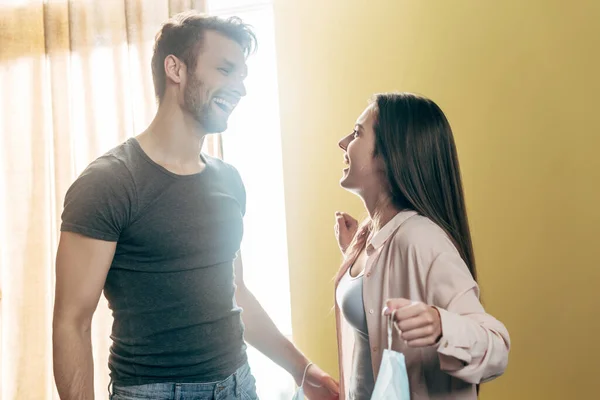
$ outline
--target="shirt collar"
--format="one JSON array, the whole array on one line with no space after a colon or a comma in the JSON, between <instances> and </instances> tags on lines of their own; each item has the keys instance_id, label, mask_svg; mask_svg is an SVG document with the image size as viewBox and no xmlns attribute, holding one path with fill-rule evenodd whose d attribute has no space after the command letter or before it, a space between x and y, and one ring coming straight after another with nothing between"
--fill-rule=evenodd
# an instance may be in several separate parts
<instances>
[{"instance_id":1,"label":"shirt collar","mask_svg":"<svg viewBox=\"0 0 600 400\"><path fill-rule=\"evenodd\" d=\"M369 243L367 243L367 254L371 253L376 250L383 246L387 241L402 224L407 220L418 213L415 211L402 211L397 214L387 223L378 231L373 235Z\"/></svg>"}]
</instances>

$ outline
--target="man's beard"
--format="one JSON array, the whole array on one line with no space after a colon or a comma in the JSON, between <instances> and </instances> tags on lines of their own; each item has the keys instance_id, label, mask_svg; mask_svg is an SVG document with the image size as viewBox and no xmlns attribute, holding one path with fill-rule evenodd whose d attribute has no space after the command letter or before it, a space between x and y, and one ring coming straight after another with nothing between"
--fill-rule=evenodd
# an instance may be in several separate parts
<instances>
[{"instance_id":1,"label":"man's beard","mask_svg":"<svg viewBox=\"0 0 600 400\"><path fill-rule=\"evenodd\" d=\"M226 130L227 126L227 117L220 115L214 110L210 97L206 102L203 102L203 94L205 91L205 84L193 74L191 74L186 85L184 93L184 108L193 115L196 120L203 126L206 133L220 133Z\"/></svg>"}]
</instances>

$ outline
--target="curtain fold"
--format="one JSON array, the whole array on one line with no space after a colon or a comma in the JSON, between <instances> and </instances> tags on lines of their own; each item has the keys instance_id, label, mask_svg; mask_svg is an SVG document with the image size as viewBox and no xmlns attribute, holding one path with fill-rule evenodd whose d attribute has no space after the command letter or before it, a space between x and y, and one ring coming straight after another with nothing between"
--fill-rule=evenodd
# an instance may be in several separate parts
<instances>
[{"instance_id":1,"label":"curtain fold","mask_svg":"<svg viewBox=\"0 0 600 400\"><path fill-rule=\"evenodd\" d=\"M88 163L113 147L145 129L156 111L150 64L154 36L168 16L191 9L205 11L205 1L191 0L47 0L5 2L0 7L0 184L0 331L1 400L58 399L53 379L51 335L54 288L54 263L64 197L67 189ZM95 390L97 399L107 399L108 374L107 361L109 352L112 318L103 295L93 320L93 342ZM219 135L207 139L205 150L216 156L223 156Z\"/></svg>"}]
</instances>

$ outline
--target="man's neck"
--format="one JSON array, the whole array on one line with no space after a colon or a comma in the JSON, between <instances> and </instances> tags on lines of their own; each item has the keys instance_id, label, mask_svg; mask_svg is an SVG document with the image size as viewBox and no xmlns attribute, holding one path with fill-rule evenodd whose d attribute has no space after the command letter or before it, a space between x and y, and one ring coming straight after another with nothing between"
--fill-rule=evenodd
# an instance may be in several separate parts
<instances>
[{"instance_id":1,"label":"man's neck","mask_svg":"<svg viewBox=\"0 0 600 400\"><path fill-rule=\"evenodd\" d=\"M177 105L169 107L161 104L154 119L147 129L136 137L141 147L153 161L176 173L182 174L199 172L205 167L199 156L206 133L198 122L188 114L183 112Z\"/></svg>"}]
</instances>

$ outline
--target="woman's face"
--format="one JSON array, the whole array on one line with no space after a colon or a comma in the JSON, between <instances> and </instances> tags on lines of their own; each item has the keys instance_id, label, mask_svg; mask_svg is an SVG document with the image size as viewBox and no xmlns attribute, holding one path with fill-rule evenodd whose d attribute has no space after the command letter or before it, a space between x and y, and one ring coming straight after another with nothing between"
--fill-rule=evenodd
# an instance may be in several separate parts
<instances>
[{"instance_id":1,"label":"woman's face","mask_svg":"<svg viewBox=\"0 0 600 400\"><path fill-rule=\"evenodd\" d=\"M364 198L369 197L377 197L382 190L384 178L383 169L383 163L379 157L374 157L375 147L375 138L374 125L377 115L375 105L371 103L358 118L353 131L339 141L338 145L344 152L344 162L348 165L343 171L343 175L340 181L340 185L344 188L359 195Z\"/></svg>"}]
</instances>

